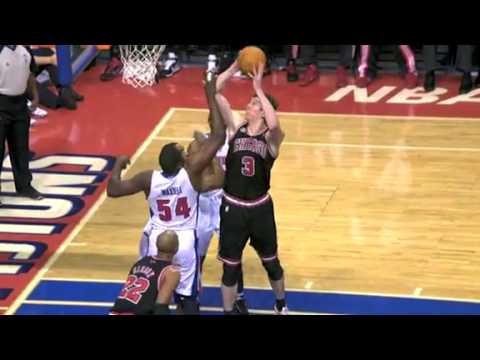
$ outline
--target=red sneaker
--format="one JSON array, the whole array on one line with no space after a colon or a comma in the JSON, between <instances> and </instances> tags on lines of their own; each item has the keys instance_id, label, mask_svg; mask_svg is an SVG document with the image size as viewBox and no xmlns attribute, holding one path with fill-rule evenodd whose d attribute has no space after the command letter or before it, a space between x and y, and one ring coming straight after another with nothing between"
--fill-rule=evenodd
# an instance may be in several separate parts
<instances>
[{"instance_id":1,"label":"red sneaker","mask_svg":"<svg viewBox=\"0 0 480 360\"><path fill-rule=\"evenodd\" d=\"M302 82L299 86L307 86L309 85L318 79L320 74L319 73L317 66L314 64L309 64L304 74Z\"/></svg>"},{"instance_id":2,"label":"red sneaker","mask_svg":"<svg viewBox=\"0 0 480 360\"><path fill-rule=\"evenodd\" d=\"M336 84L337 88L342 88L348 85L348 81L347 72L345 68L341 66L338 66L336 70L336 77L337 79Z\"/></svg>"},{"instance_id":3,"label":"red sneaker","mask_svg":"<svg viewBox=\"0 0 480 360\"><path fill-rule=\"evenodd\" d=\"M369 82L367 77L363 76L356 78L356 86L360 88L366 88L368 86Z\"/></svg>"}]
</instances>

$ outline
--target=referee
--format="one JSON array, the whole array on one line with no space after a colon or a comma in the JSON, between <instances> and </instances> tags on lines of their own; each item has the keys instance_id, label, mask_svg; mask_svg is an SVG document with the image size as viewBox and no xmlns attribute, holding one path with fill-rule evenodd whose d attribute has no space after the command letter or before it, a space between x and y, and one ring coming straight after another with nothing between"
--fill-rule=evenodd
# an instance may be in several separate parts
<instances>
[{"instance_id":1,"label":"referee","mask_svg":"<svg viewBox=\"0 0 480 360\"><path fill-rule=\"evenodd\" d=\"M0 154L1 158L0 173L3 166L3 160L5 156L5 140L7 141L17 195L37 200L42 199L42 195L31 186L32 177L29 167L29 138L30 114L27 104L27 93L32 99L32 106L36 107L39 101L35 78L32 73L35 69L36 65L33 57L27 48L21 45L0 45Z\"/></svg>"}]
</instances>

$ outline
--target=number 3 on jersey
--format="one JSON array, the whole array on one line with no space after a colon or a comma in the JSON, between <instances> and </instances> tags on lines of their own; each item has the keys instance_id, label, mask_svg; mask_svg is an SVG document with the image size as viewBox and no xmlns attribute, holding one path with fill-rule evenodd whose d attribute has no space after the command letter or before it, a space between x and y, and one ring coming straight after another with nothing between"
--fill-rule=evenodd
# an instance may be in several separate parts
<instances>
[{"instance_id":1,"label":"number 3 on jersey","mask_svg":"<svg viewBox=\"0 0 480 360\"><path fill-rule=\"evenodd\" d=\"M253 177L255 174L255 158L250 156L243 156L241 160L242 164L241 172L243 176Z\"/></svg>"},{"instance_id":2,"label":"number 3 on jersey","mask_svg":"<svg viewBox=\"0 0 480 360\"><path fill-rule=\"evenodd\" d=\"M157 200L159 215L160 220L167 222L172 220L172 210L170 206L170 200L166 199L167 200ZM177 199L175 210L175 216L184 216L184 218L188 218L190 215L190 209L188 205L187 197L182 197Z\"/></svg>"}]
</instances>

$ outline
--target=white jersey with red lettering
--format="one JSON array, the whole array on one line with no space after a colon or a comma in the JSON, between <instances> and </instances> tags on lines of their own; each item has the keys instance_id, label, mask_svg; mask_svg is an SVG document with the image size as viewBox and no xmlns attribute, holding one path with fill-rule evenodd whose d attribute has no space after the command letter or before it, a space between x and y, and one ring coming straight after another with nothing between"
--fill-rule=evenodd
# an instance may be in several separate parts
<instances>
[{"instance_id":1,"label":"white jersey with red lettering","mask_svg":"<svg viewBox=\"0 0 480 360\"><path fill-rule=\"evenodd\" d=\"M159 235L166 230L172 230L176 232L179 240L179 249L172 262L180 268L181 275L180 282L176 290L177 294L184 296L196 296L199 289L199 265L197 251L198 243L196 233L199 194L192 186L188 173L183 168L174 176L168 177L158 170L152 173L150 192L148 198L150 213L150 218L144 229L143 236L140 245L140 257L157 255L156 241Z\"/></svg>"},{"instance_id":2,"label":"white jersey with red lettering","mask_svg":"<svg viewBox=\"0 0 480 360\"><path fill-rule=\"evenodd\" d=\"M150 213L149 225L154 228L163 228L171 230L193 230L196 228L197 220L198 198L199 194L193 187L188 174L186 170L182 168L175 176L167 177L160 171L154 171L152 175L150 191L148 198Z\"/></svg>"}]
</instances>

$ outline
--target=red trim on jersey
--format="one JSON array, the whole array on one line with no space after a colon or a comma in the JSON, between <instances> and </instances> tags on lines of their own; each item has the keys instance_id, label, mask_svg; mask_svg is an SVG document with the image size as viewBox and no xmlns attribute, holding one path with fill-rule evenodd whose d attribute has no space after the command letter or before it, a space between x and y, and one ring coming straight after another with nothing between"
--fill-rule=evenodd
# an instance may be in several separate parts
<instances>
[{"instance_id":1,"label":"red trim on jersey","mask_svg":"<svg viewBox=\"0 0 480 360\"><path fill-rule=\"evenodd\" d=\"M277 254L274 255L270 257L261 257L262 262L269 262L275 260L277 258Z\"/></svg>"},{"instance_id":2,"label":"red trim on jersey","mask_svg":"<svg viewBox=\"0 0 480 360\"><path fill-rule=\"evenodd\" d=\"M226 193L224 193L223 196L226 201L234 205L241 207L251 208L256 207L262 205L270 200L270 194L268 193L261 197L254 200L246 200L240 199Z\"/></svg>"},{"instance_id":3,"label":"red trim on jersey","mask_svg":"<svg viewBox=\"0 0 480 360\"><path fill-rule=\"evenodd\" d=\"M217 255L217 259L223 262L228 265L233 266L237 266L241 264L241 260L236 261L238 260L229 259L222 257L219 255Z\"/></svg>"}]
</instances>

